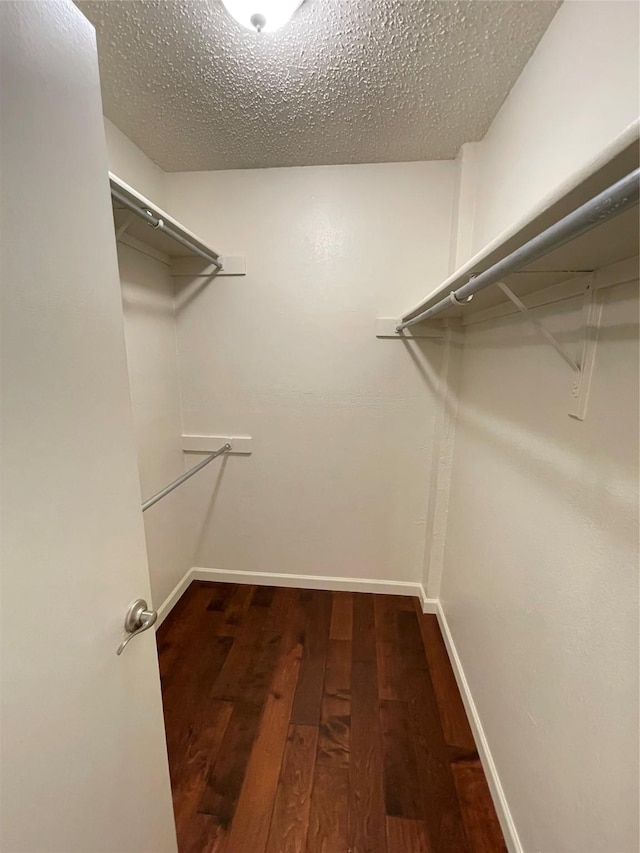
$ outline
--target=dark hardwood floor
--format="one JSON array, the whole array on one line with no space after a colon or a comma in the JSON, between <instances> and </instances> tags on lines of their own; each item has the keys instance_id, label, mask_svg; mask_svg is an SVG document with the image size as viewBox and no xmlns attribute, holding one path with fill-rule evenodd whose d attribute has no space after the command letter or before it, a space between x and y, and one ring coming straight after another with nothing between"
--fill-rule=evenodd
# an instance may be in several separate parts
<instances>
[{"instance_id":1,"label":"dark hardwood floor","mask_svg":"<svg viewBox=\"0 0 640 853\"><path fill-rule=\"evenodd\" d=\"M170 767L180 853L434 853L499 853L506 850L470 729L435 616L422 615L414 598L193 582L157 633Z\"/></svg>"}]
</instances>

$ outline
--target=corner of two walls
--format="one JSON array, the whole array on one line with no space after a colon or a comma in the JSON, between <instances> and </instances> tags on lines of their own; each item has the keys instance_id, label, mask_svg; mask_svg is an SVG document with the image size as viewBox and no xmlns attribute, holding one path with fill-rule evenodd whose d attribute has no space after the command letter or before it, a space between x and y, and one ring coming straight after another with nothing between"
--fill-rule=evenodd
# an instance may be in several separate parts
<instances>
[{"instance_id":1,"label":"corner of two walls","mask_svg":"<svg viewBox=\"0 0 640 853\"><path fill-rule=\"evenodd\" d=\"M632 286L609 289L590 420L570 423L565 411L566 369L518 317L466 329L451 328L452 346L375 340L375 316L395 316L532 207L637 117L637 4L624 2L564 2L483 141L463 147L456 166L452 163L272 170L159 176L145 167L147 186L113 162L112 169L226 253L247 254L247 278L218 278L180 311L177 318L184 429L188 434L253 434L254 456L231 458L183 493L194 560L207 567L315 576L336 575L425 584L429 598L439 598L487 753L510 850L632 850L637 844L637 787L622 770L637 753L637 648L637 565L629 532L638 530L632 471L637 471L637 378L637 296ZM574 341L577 314L569 306L545 312L556 333Z\"/></svg>"},{"instance_id":2,"label":"corner of two walls","mask_svg":"<svg viewBox=\"0 0 640 853\"><path fill-rule=\"evenodd\" d=\"M164 171L158 166L111 121L105 115L104 120L105 133L109 162L109 170L160 207L164 207L166 191L166 177Z\"/></svg>"},{"instance_id":3,"label":"corner of two walls","mask_svg":"<svg viewBox=\"0 0 640 853\"><path fill-rule=\"evenodd\" d=\"M246 277L218 277L177 313L185 432L192 434L252 435L253 455L229 458L220 474L198 479L189 491L189 514L199 532L197 565L243 573L264 572L276 583L298 577L301 584L352 581L353 588L417 592L421 585L428 481L437 406L436 391L441 342L426 340L405 346L401 341L375 339L376 317L397 317L447 273L454 174L452 162L263 169L167 175L169 206L174 214L224 253L246 255Z\"/></svg>"},{"instance_id":4,"label":"corner of two walls","mask_svg":"<svg viewBox=\"0 0 640 853\"><path fill-rule=\"evenodd\" d=\"M445 337L441 344L442 349L436 389L437 401L433 436L425 535L425 548L422 579L422 585L429 608L433 609L440 596L444 559L455 436L462 354L464 343L464 331L459 319L447 320ZM451 223L448 274L452 274L472 256L479 171L480 143L471 142L462 146L454 163L455 174Z\"/></svg>"},{"instance_id":5,"label":"corner of two walls","mask_svg":"<svg viewBox=\"0 0 640 853\"><path fill-rule=\"evenodd\" d=\"M638 53L640 5L632 0L564 0L550 25L495 118L480 145L477 181L477 211L470 258L537 206L573 174L578 173L638 118L639 92Z\"/></svg>"},{"instance_id":6,"label":"corner of two walls","mask_svg":"<svg viewBox=\"0 0 640 853\"><path fill-rule=\"evenodd\" d=\"M174 284L167 264L124 243L118 242L118 255L131 400L138 459L139 474L143 499L150 497L185 471L182 447L182 420L174 300ZM153 605L159 607L193 564L192 544L190 539L184 495L179 489L144 513L144 521ZM165 206L165 173L105 117L105 128L110 170L160 207Z\"/></svg>"},{"instance_id":7,"label":"corner of two walls","mask_svg":"<svg viewBox=\"0 0 640 853\"><path fill-rule=\"evenodd\" d=\"M458 382L455 451L451 465L445 442L444 471L450 473L448 503L442 491L441 519L446 523L446 546L433 537L427 587L431 596L439 598L443 621L484 756L510 850L636 850L638 842L638 492L638 283L628 282L606 289L589 413L584 423L567 417L572 383L564 363L519 315L465 327ZM476 152L475 165L464 178L464 150L458 162L460 174L458 222L461 232L456 267L524 216L635 121L638 113L638 5L625 2L564 2ZM582 317L579 303L567 301L538 309L539 318L576 353ZM471 240L464 228L465 210L472 225Z\"/></svg>"},{"instance_id":8,"label":"corner of two walls","mask_svg":"<svg viewBox=\"0 0 640 853\"><path fill-rule=\"evenodd\" d=\"M640 6L623 0L593 2L567 1L561 7L482 141L463 144L455 162L456 175L449 272L453 272L530 211L572 174L584 166L638 117L639 104L637 57ZM437 472L430 486L423 584L428 598L440 598L453 452L458 388L464 333L460 326L451 332L456 349L445 357L446 373L439 375L441 410L436 426L432 470Z\"/></svg>"},{"instance_id":9,"label":"corner of two walls","mask_svg":"<svg viewBox=\"0 0 640 853\"><path fill-rule=\"evenodd\" d=\"M220 277L210 282L174 278L176 297L165 265L119 245L127 345L143 495L150 495L185 470L180 435L252 435L253 455L224 458L144 514L154 603L162 603L190 567L272 576L275 582L352 582L353 588L416 592L421 589L429 481L435 430L439 429L438 389L442 344L426 339L411 344L375 338L376 317L398 315L447 274L455 172L451 162L165 174L112 123L105 121L111 171L177 217L223 253L246 255L248 270L246 277Z\"/></svg>"},{"instance_id":10,"label":"corner of two walls","mask_svg":"<svg viewBox=\"0 0 640 853\"><path fill-rule=\"evenodd\" d=\"M463 144L455 161L455 178L450 247L449 274L455 271L548 196L572 174L584 166L638 118L640 96L637 69L637 49L640 9L636 3L620 0L585 2L573 0L562 4L550 26L482 141ZM437 599L440 594L457 407L465 336L463 327L453 321L439 378L438 393L441 405L436 425L432 469L437 475L431 478L423 584L429 598ZM586 89L591 93L588 101L583 100Z\"/></svg>"}]
</instances>

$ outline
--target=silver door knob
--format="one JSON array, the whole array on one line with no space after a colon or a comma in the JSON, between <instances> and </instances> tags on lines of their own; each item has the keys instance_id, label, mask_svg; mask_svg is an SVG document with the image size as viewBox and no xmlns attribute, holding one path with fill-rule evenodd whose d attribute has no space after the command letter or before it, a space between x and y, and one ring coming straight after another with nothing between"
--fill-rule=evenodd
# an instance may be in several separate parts
<instances>
[{"instance_id":1,"label":"silver door knob","mask_svg":"<svg viewBox=\"0 0 640 853\"><path fill-rule=\"evenodd\" d=\"M147 601L141 599L137 599L130 605L125 618L124 627L128 634L116 651L119 656L131 639L153 626L157 620L157 611L148 609Z\"/></svg>"}]
</instances>

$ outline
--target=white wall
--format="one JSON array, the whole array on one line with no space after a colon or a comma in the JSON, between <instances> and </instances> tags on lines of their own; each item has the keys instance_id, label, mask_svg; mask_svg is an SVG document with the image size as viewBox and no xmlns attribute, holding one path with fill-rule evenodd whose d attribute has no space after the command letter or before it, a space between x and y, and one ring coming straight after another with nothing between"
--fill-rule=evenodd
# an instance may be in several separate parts
<instances>
[{"instance_id":1,"label":"white wall","mask_svg":"<svg viewBox=\"0 0 640 853\"><path fill-rule=\"evenodd\" d=\"M474 253L474 231L477 217L476 204L478 197L478 186L480 178L480 160L483 144L479 142L470 142L462 145L454 164L455 168L456 180L454 190L454 201L450 247L450 254L449 273L453 275Z\"/></svg>"},{"instance_id":2,"label":"white wall","mask_svg":"<svg viewBox=\"0 0 640 853\"><path fill-rule=\"evenodd\" d=\"M122 291L127 357L142 496L145 500L184 472L186 462L182 449L182 421L174 307L174 285L166 264L119 242L118 257ZM185 525L185 504L183 490L178 490L144 513L145 530L153 604L159 606L193 563L193 556ZM105 125L110 170L158 205L163 206L165 201L164 173L109 120L105 118Z\"/></svg>"},{"instance_id":3,"label":"white wall","mask_svg":"<svg viewBox=\"0 0 640 853\"><path fill-rule=\"evenodd\" d=\"M558 11L482 142L477 187L478 196L472 249L466 260L530 210L556 187L586 164L638 117L640 94L638 55L640 5L632 0L566 0Z\"/></svg>"},{"instance_id":4,"label":"white wall","mask_svg":"<svg viewBox=\"0 0 640 853\"><path fill-rule=\"evenodd\" d=\"M177 298L180 363L177 367L171 280L164 265L121 244L119 251L127 347L143 496L149 496L193 462L193 457L182 458L180 433L197 434L252 434L255 456L218 462L144 515L154 601L158 606L190 565L248 571L339 576L421 582L435 401L433 390L441 352L440 343L413 344L415 363L400 342L375 339L375 318L397 315L405 304L421 295L425 277L440 279L447 271L454 174L453 163L340 167L162 175L138 148L106 121L111 169L227 254L246 254L250 272L245 278L219 278L189 298L194 282L179 279Z\"/></svg>"},{"instance_id":5,"label":"white wall","mask_svg":"<svg viewBox=\"0 0 640 853\"><path fill-rule=\"evenodd\" d=\"M163 208L165 199L165 173L111 121L104 116L104 121L109 163L109 170L157 205Z\"/></svg>"},{"instance_id":6,"label":"white wall","mask_svg":"<svg viewBox=\"0 0 640 853\"><path fill-rule=\"evenodd\" d=\"M431 340L416 348L418 366L400 341L375 339L376 316L395 316L422 293L425 280L442 278L447 272L454 173L452 162L167 174L168 208L222 252L247 254L248 275L244 278L217 278L177 312L184 425L188 434L253 435L254 456L229 458L221 468L204 471L188 492L198 565L225 569L355 577L420 582L425 542L425 521L435 404L428 374L439 366L440 344Z\"/></svg>"},{"instance_id":7,"label":"white wall","mask_svg":"<svg viewBox=\"0 0 640 853\"><path fill-rule=\"evenodd\" d=\"M638 849L638 284L608 289L588 416L584 423L568 418L572 373L554 350L519 316L466 329L451 499L441 599L525 851L629 853ZM580 318L580 299L539 310L538 315L574 350Z\"/></svg>"},{"instance_id":8,"label":"white wall","mask_svg":"<svg viewBox=\"0 0 640 853\"><path fill-rule=\"evenodd\" d=\"M150 497L181 474L185 464L182 448L182 424L177 355L173 283L166 264L147 256L124 244L119 244L118 255L123 301L127 354L141 488L143 499ZM144 513L145 531L154 606L159 606L193 563L184 524L184 496L181 490L177 490Z\"/></svg>"},{"instance_id":9,"label":"white wall","mask_svg":"<svg viewBox=\"0 0 640 853\"><path fill-rule=\"evenodd\" d=\"M568 417L573 376L556 352L519 316L465 328L460 375L459 407L440 599L525 853L631 853L638 848L638 283L608 289L588 417L583 424ZM594 157L638 116L638 7L635 2L564 2L481 144L465 146L457 162L458 184L453 254L457 267L523 216ZM577 357L580 300L542 308L537 313Z\"/></svg>"},{"instance_id":10,"label":"white wall","mask_svg":"<svg viewBox=\"0 0 640 853\"><path fill-rule=\"evenodd\" d=\"M483 142L467 148L458 160L456 247L449 245L456 167L451 163L336 167L167 175L165 206L224 253L248 255L247 278L219 278L188 300L192 284L183 280L178 296L178 335L184 429L191 434L253 434L255 455L215 463L183 490L193 562L208 568L412 580L421 579L435 414L434 377L441 361L438 342L415 343L415 361L402 343L373 338L375 316L395 316L446 276L451 259L457 265L522 216L638 116L636 4L569 0L562 6ZM441 598L525 852L626 853L637 849L637 481L638 388L637 291L628 285L609 290L589 417L583 424L567 418L571 377L564 362L516 316L466 331ZM562 339L575 346L579 313L574 302L540 312Z\"/></svg>"}]
</instances>

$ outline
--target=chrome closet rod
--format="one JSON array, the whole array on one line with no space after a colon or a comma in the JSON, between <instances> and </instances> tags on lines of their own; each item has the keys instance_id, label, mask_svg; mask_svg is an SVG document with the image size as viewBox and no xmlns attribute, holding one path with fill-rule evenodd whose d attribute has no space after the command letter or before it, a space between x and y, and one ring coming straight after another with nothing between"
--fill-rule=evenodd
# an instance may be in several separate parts
<instances>
[{"instance_id":1,"label":"chrome closet rod","mask_svg":"<svg viewBox=\"0 0 640 853\"><path fill-rule=\"evenodd\" d=\"M529 264L625 211L638 203L640 194L640 169L636 169L546 229L519 248L478 275L472 276L468 282L450 293L431 307L413 317L411 312L403 317L396 328L397 332L435 316L453 305L462 305L470 301L474 294L498 282L508 275L522 269Z\"/></svg>"},{"instance_id":2,"label":"chrome closet rod","mask_svg":"<svg viewBox=\"0 0 640 853\"><path fill-rule=\"evenodd\" d=\"M149 209L141 207L127 197L118 190L111 186L111 194L113 198L144 221L151 227L158 230L162 230L166 235L216 267L219 272L224 267L217 257L201 249L194 243L177 232Z\"/></svg>"},{"instance_id":3,"label":"chrome closet rod","mask_svg":"<svg viewBox=\"0 0 640 853\"><path fill-rule=\"evenodd\" d=\"M205 458L204 460L157 493L142 504L142 511L145 511L171 492L219 456L231 450L231 444L226 443L223 447Z\"/></svg>"}]
</instances>

